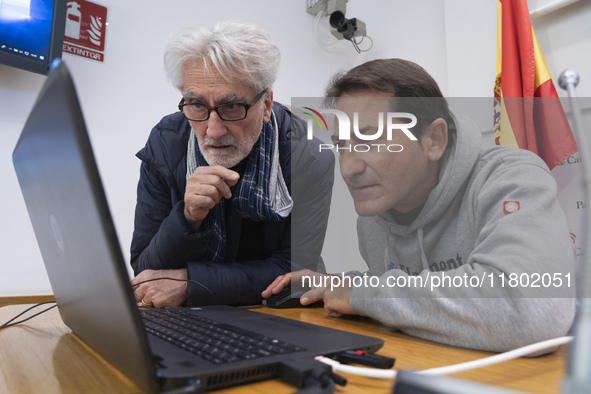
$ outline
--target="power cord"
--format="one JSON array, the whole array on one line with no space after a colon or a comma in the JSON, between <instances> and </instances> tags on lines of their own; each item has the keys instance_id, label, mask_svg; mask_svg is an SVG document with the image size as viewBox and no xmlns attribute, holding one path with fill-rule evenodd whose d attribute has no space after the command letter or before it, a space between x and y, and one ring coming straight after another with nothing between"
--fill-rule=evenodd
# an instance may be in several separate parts
<instances>
[{"instance_id":1,"label":"power cord","mask_svg":"<svg viewBox=\"0 0 591 394\"><path fill-rule=\"evenodd\" d=\"M416 372L417 374L432 375L446 375L470 370L487 366L506 361L571 342L573 338L572 336L565 336L536 343L519 348L503 353L477 360L438 368L433 368ZM397 370L380 370L343 365L336 361L326 357L320 356L315 359L331 366L333 371L353 374L368 377L386 379L392 379L396 378Z\"/></svg>"},{"instance_id":2,"label":"power cord","mask_svg":"<svg viewBox=\"0 0 591 394\"><path fill-rule=\"evenodd\" d=\"M25 319L12 323L14 320L31 310L45 304L55 304L55 301L48 301L46 302L40 303L32 306L27 309L14 317L5 323L1 325L0 324L0 329L6 328L23 323L35 317L52 309L56 307L58 305L54 305Z\"/></svg>"},{"instance_id":3,"label":"power cord","mask_svg":"<svg viewBox=\"0 0 591 394\"><path fill-rule=\"evenodd\" d=\"M325 375L318 378L311 378L306 381L304 388L298 390L295 394L333 394L336 388L335 383L332 379Z\"/></svg>"},{"instance_id":4,"label":"power cord","mask_svg":"<svg viewBox=\"0 0 591 394\"><path fill-rule=\"evenodd\" d=\"M281 361L278 367L278 377L287 383L299 388L296 394L327 394L334 393L337 384L344 387L347 383L346 379L332 372L331 367L315 360L304 358L297 358Z\"/></svg>"}]
</instances>

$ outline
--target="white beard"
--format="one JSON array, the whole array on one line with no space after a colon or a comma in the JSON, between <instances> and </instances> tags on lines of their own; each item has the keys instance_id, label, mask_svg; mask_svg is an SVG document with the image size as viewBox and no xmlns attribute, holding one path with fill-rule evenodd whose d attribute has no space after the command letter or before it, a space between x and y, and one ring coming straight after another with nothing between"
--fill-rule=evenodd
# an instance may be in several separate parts
<instances>
[{"instance_id":1,"label":"white beard","mask_svg":"<svg viewBox=\"0 0 591 394\"><path fill-rule=\"evenodd\" d=\"M198 138L197 138L200 151L207 162L210 166L219 165L228 168L234 167L250 154L252 148L260 136L260 131L257 133L245 133L246 137L243 141L239 142L232 136L228 134L216 139L206 136L203 140ZM231 146L231 148L227 148L219 151L211 147L212 146Z\"/></svg>"}]
</instances>

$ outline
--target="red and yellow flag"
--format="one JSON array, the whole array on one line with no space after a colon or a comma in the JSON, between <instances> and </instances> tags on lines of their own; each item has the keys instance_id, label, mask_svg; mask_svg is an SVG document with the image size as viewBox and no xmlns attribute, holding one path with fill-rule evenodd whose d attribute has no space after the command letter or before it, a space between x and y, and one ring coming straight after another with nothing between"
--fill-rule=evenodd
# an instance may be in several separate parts
<instances>
[{"instance_id":1,"label":"red and yellow flag","mask_svg":"<svg viewBox=\"0 0 591 394\"><path fill-rule=\"evenodd\" d=\"M497 29L497 51L494 94L495 98L494 121L495 132L494 136L496 144L526 149L538 154L551 169L577 151L576 144L533 30L526 0L498 0Z\"/></svg>"}]
</instances>

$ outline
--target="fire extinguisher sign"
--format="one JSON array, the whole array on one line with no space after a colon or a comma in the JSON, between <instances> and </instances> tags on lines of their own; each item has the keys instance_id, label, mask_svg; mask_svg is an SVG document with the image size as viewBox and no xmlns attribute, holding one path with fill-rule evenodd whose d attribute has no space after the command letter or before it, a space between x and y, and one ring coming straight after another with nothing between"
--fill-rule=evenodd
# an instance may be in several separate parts
<instances>
[{"instance_id":1,"label":"fire extinguisher sign","mask_svg":"<svg viewBox=\"0 0 591 394\"><path fill-rule=\"evenodd\" d=\"M69 53L102 62L104 61L105 36L107 23L107 8L89 1L81 0L67 2L67 7L66 24L63 48L63 52Z\"/></svg>"}]
</instances>

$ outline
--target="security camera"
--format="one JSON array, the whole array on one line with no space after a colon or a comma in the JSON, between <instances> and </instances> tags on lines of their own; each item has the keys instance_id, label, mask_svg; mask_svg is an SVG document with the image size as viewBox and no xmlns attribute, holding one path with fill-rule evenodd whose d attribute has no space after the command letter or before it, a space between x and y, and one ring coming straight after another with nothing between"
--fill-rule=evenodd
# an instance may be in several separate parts
<instances>
[{"instance_id":1,"label":"security camera","mask_svg":"<svg viewBox=\"0 0 591 394\"><path fill-rule=\"evenodd\" d=\"M355 37L366 36L366 26L364 22L356 18L347 19L345 16L346 10L346 4L348 0L328 0L327 5L327 12L329 16L329 21L331 34L338 39L346 39L351 41Z\"/></svg>"},{"instance_id":2,"label":"security camera","mask_svg":"<svg viewBox=\"0 0 591 394\"><path fill-rule=\"evenodd\" d=\"M356 18L347 19L341 12L337 11L330 15L329 21L331 28L331 34L338 39L345 39L350 40L354 37L366 35L366 26L364 22Z\"/></svg>"},{"instance_id":3,"label":"security camera","mask_svg":"<svg viewBox=\"0 0 591 394\"><path fill-rule=\"evenodd\" d=\"M311 14L316 16L316 20L314 28L317 41L322 45L330 45L335 42L326 44L321 41L318 35L318 28L319 22L322 17L329 17L329 28L332 35L338 40L347 39L358 53L367 52L373 47L373 39L367 35L366 23L356 18L347 19L345 16L346 12L346 7L348 0L306 0L306 11ZM359 46L366 38L369 43L369 48L366 43L363 49Z\"/></svg>"}]
</instances>

